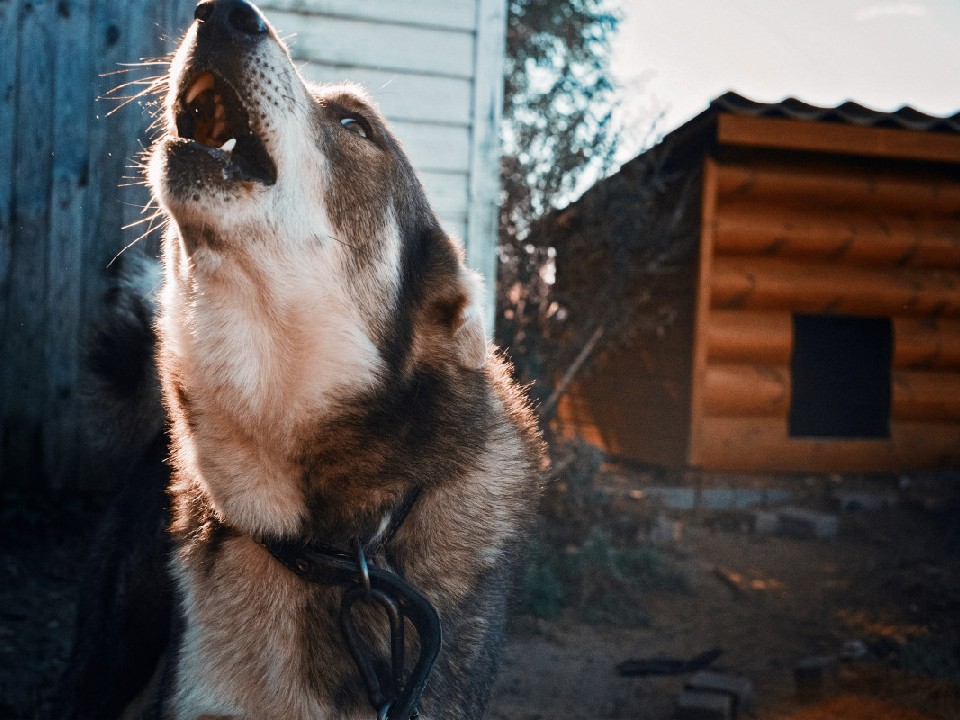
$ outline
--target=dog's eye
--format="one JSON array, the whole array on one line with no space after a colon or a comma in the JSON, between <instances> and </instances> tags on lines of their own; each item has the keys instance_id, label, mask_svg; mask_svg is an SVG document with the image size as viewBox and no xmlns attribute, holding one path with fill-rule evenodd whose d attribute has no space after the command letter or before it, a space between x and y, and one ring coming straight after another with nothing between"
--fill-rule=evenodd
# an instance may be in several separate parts
<instances>
[{"instance_id":1,"label":"dog's eye","mask_svg":"<svg viewBox=\"0 0 960 720\"><path fill-rule=\"evenodd\" d=\"M365 124L356 118L348 117L341 120L340 123L344 128L364 138L368 138L368 133Z\"/></svg>"}]
</instances>

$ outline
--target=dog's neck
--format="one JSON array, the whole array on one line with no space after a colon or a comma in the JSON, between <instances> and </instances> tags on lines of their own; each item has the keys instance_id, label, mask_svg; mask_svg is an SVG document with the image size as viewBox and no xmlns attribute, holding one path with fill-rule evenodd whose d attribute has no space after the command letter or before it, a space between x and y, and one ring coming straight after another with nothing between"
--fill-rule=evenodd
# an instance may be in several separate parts
<instances>
[{"instance_id":1,"label":"dog's neck","mask_svg":"<svg viewBox=\"0 0 960 720\"><path fill-rule=\"evenodd\" d=\"M379 354L365 329L367 324L331 266L328 252L305 252L297 264L267 255L269 262L248 263L244 252L221 253L206 245L197 246L185 262L182 240L171 237L161 312L161 359L167 368L167 397L178 440L176 466L205 484L219 514L248 531L289 535L303 524L302 438L321 418L334 416L341 401L369 388L376 382L380 366Z\"/></svg>"},{"instance_id":2,"label":"dog's neck","mask_svg":"<svg viewBox=\"0 0 960 720\"><path fill-rule=\"evenodd\" d=\"M331 251L307 246L292 256L263 252L255 261L243 252L220 253L202 246L191 255L189 275L167 279L163 318L165 335L173 335L194 391L215 394L218 410L263 433L290 432L298 422L324 412L334 400L372 386L382 363L363 316Z\"/></svg>"}]
</instances>

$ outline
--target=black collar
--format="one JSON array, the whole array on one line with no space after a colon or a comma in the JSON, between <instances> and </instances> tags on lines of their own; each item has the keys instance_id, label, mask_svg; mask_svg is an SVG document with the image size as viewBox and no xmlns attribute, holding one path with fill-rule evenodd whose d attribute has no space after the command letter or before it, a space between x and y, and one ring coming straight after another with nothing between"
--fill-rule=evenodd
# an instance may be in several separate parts
<instances>
[{"instance_id":1,"label":"black collar","mask_svg":"<svg viewBox=\"0 0 960 720\"><path fill-rule=\"evenodd\" d=\"M307 583L345 586L339 614L340 630L367 688L369 702L380 720L409 720L419 714L419 701L440 650L442 635L439 615L428 599L396 572L371 565L366 558L382 551L389 556L389 546L421 493L417 487L408 494L392 516L390 523L382 536L363 543L356 541L353 551L319 543L306 544L295 540L261 539L260 543L280 562ZM390 626L391 656L387 665L390 669L389 678L381 678L377 671L373 654L360 635L353 614L353 607L357 602L378 604L386 614ZM416 633L420 650L418 659L409 676L405 676L405 620L409 620Z\"/></svg>"}]
</instances>

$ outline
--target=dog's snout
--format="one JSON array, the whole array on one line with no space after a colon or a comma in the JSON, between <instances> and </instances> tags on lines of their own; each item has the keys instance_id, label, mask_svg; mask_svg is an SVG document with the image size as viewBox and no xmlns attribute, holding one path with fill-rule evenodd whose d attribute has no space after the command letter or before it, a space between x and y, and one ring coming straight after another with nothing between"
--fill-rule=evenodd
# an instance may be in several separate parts
<instances>
[{"instance_id":1,"label":"dog's snout","mask_svg":"<svg viewBox=\"0 0 960 720\"><path fill-rule=\"evenodd\" d=\"M220 28L225 30L231 35L240 37L264 35L267 31L267 24L260 12L253 4L244 0L204 0L197 4L194 15L196 21L201 24Z\"/></svg>"}]
</instances>

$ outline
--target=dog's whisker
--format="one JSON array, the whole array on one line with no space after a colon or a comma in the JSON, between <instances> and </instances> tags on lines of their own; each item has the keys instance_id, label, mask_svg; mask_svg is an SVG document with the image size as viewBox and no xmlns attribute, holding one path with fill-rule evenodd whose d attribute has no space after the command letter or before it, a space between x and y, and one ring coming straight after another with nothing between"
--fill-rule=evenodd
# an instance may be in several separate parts
<instances>
[{"instance_id":1,"label":"dog's whisker","mask_svg":"<svg viewBox=\"0 0 960 720\"><path fill-rule=\"evenodd\" d=\"M355 248L355 246L341 239L327 233L323 233L322 235L344 246L353 249ZM321 236L320 233L314 236L319 240Z\"/></svg>"},{"instance_id":2,"label":"dog's whisker","mask_svg":"<svg viewBox=\"0 0 960 720\"><path fill-rule=\"evenodd\" d=\"M127 225L121 228L125 230L142 224L147 221L149 224L146 230L136 238L125 246L107 263L106 268L110 268L125 252L133 247L150 234L154 230L153 221L157 218L162 215L162 210L157 208L156 212L148 217Z\"/></svg>"},{"instance_id":3,"label":"dog's whisker","mask_svg":"<svg viewBox=\"0 0 960 720\"><path fill-rule=\"evenodd\" d=\"M158 82L158 78L145 78L134 80L113 87L104 94L108 96L128 87L135 86L143 86L154 87L162 83Z\"/></svg>"},{"instance_id":4,"label":"dog's whisker","mask_svg":"<svg viewBox=\"0 0 960 720\"><path fill-rule=\"evenodd\" d=\"M141 98L155 94L158 90L159 84L152 84L141 91L131 96L117 97L111 97L110 91L98 99L117 102L122 100L119 105L108 112L106 116L110 116L119 111L131 103Z\"/></svg>"}]
</instances>

